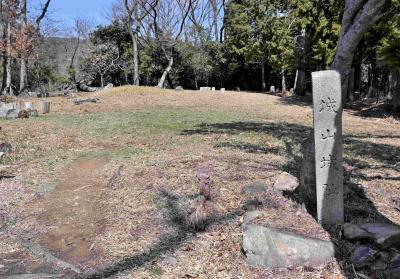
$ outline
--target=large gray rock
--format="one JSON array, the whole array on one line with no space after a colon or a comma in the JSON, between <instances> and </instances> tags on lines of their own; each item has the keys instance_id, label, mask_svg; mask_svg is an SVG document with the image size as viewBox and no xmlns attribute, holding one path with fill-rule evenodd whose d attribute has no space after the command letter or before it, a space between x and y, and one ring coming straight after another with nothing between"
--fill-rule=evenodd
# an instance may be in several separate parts
<instances>
[{"instance_id":1,"label":"large gray rock","mask_svg":"<svg viewBox=\"0 0 400 279\"><path fill-rule=\"evenodd\" d=\"M378 246L384 249L395 247L400 247L400 227L398 226L386 224L374 224L370 223L362 224L353 224L345 223L343 229L344 237L350 240L367 240L375 242Z\"/></svg>"},{"instance_id":2,"label":"large gray rock","mask_svg":"<svg viewBox=\"0 0 400 279\"><path fill-rule=\"evenodd\" d=\"M18 109L11 109L9 110L8 110L5 117L7 118L5 119L17 119L19 115L20 110Z\"/></svg>"},{"instance_id":3,"label":"large gray rock","mask_svg":"<svg viewBox=\"0 0 400 279\"><path fill-rule=\"evenodd\" d=\"M244 226L242 247L246 255L246 260L249 265L257 267L275 268L282 267L293 267L306 265L309 266L317 266L329 262L334 258L335 250L333 243L317 239L308 238L262 226L251 224Z\"/></svg>"},{"instance_id":4,"label":"large gray rock","mask_svg":"<svg viewBox=\"0 0 400 279\"><path fill-rule=\"evenodd\" d=\"M273 186L274 188L275 189L281 191L293 191L299 186L299 182L297 178L294 176L286 172L282 172L276 179Z\"/></svg>"}]
</instances>

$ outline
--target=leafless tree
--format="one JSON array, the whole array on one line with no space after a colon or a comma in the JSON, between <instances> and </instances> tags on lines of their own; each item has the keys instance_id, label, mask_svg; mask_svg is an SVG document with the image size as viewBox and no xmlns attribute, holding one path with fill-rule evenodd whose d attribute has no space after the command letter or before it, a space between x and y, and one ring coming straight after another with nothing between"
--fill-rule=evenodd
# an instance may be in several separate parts
<instances>
[{"instance_id":1,"label":"leafless tree","mask_svg":"<svg viewBox=\"0 0 400 279\"><path fill-rule=\"evenodd\" d=\"M184 29L185 24L191 10L193 2L193 0L177 0L171 1L147 0L143 6L150 17L151 21L149 27L154 35L154 38L159 45L165 57L168 61L168 63L157 85L158 88L163 88L166 80L173 66L174 60L172 51L174 47L177 43Z\"/></svg>"},{"instance_id":2,"label":"leafless tree","mask_svg":"<svg viewBox=\"0 0 400 279\"><path fill-rule=\"evenodd\" d=\"M146 2L139 0L124 0L124 6L127 14L126 17L126 23L127 29L130 35L132 43L133 63L133 84L138 86L140 85L139 76L139 57L138 42L138 38L142 21L148 14L144 7L146 4Z\"/></svg>"},{"instance_id":3,"label":"leafless tree","mask_svg":"<svg viewBox=\"0 0 400 279\"><path fill-rule=\"evenodd\" d=\"M76 41L74 49L72 56L70 60L69 71L71 81L76 82L76 73L75 64L76 56L78 52L81 42L81 40L87 40L91 29L91 24L88 19L82 18L75 18L74 23L73 31L75 38Z\"/></svg>"},{"instance_id":4,"label":"leafless tree","mask_svg":"<svg viewBox=\"0 0 400 279\"><path fill-rule=\"evenodd\" d=\"M21 58L20 71L20 80L19 93L23 92L26 88L28 84L28 77L27 73L28 61L24 54ZM43 6L41 7L39 15L35 18L35 28L36 36L40 36L40 26L48 11L50 6L51 0L46 0ZM20 20L21 21L20 26L21 31L24 32L29 28L28 24L27 11L27 0L21 0Z\"/></svg>"}]
</instances>

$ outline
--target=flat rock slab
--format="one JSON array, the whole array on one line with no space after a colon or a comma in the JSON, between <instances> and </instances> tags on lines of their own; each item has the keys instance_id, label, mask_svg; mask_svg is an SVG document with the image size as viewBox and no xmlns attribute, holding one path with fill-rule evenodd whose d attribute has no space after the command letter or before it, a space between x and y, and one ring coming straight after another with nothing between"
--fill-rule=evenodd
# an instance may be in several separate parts
<instances>
[{"instance_id":1,"label":"flat rock slab","mask_svg":"<svg viewBox=\"0 0 400 279\"><path fill-rule=\"evenodd\" d=\"M276 179L273 186L274 188L275 189L281 191L294 191L299 185L299 180L294 176L286 172L282 172Z\"/></svg>"},{"instance_id":2,"label":"flat rock slab","mask_svg":"<svg viewBox=\"0 0 400 279\"><path fill-rule=\"evenodd\" d=\"M350 224L348 223L343 226L344 231L344 235L346 239L353 240L367 240L375 242L378 246L384 249L390 248L394 246L400 247L400 227L398 226L386 224L375 224L371 223L361 224Z\"/></svg>"},{"instance_id":3,"label":"flat rock slab","mask_svg":"<svg viewBox=\"0 0 400 279\"><path fill-rule=\"evenodd\" d=\"M294 267L306 265L309 266L317 266L329 262L335 257L335 248L332 242L316 239L308 238L293 234L262 226L252 224L244 226L242 247L246 255L246 260L249 265L257 267L276 268Z\"/></svg>"},{"instance_id":4,"label":"flat rock slab","mask_svg":"<svg viewBox=\"0 0 400 279\"><path fill-rule=\"evenodd\" d=\"M267 185L263 182L259 181L257 182L253 182L246 185L244 187L242 191L243 194L258 194L265 193L267 190Z\"/></svg>"}]
</instances>

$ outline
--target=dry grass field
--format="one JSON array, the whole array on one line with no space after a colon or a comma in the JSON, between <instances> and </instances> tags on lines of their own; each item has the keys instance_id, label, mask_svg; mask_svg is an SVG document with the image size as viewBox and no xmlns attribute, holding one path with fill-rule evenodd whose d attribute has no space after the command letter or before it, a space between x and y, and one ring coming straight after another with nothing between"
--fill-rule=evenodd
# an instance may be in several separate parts
<instances>
[{"instance_id":1,"label":"dry grass field","mask_svg":"<svg viewBox=\"0 0 400 279\"><path fill-rule=\"evenodd\" d=\"M301 145L312 131L312 111L310 105L292 97L280 97L262 94L239 92L206 92L159 90L151 88L124 87L87 95L100 97L100 103L74 105L69 98L50 98L52 113L35 118L10 121L0 120L2 142L10 142L14 148L1 164L14 166L16 176L0 179L0 277L35 273L40 278L72 278L79 269L81 278L347 278L351 278L346 253L333 262L319 268L301 268L269 270L255 269L246 265L241 249L241 222L244 213L256 206L248 203L252 198L242 193L243 186L253 181L262 181L271 186L274 177L285 171L297 176L300 169ZM345 110L344 117L345 162L355 168L350 181L365 193L363 204L352 200L346 201L346 222L372 221L400 223L400 122L392 117L361 117L357 110ZM271 190L262 197L263 221L278 228L327 239L340 241L322 229L297 199L281 195ZM215 186L215 203L219 216L210 221L205 231L198 232L190 229L185 222L185 214L179 205L193 202L197 194L196 170L205 164L210 170Z\"/></svg>"}]
</instances>

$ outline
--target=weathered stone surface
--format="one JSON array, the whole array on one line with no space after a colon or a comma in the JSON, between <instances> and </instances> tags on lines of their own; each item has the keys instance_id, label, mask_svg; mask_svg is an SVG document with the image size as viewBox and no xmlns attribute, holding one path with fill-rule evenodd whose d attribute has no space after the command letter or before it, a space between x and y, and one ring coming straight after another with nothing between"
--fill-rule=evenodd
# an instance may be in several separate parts
<instances>
[{"instance_id":1,"label":"weathered stone surface","mask_svg":"<svg viewBox=\"0 0 400 279\"><path fill-rule=\"evenodd\" d=\"M247 194L256 194L265 193L267 190L267 186L264 182L258 181L247 184L242 190L242 193Z\"/></svg>"},{"instance_id":2,"label":"weathered stone surface","mask_svg":"<svg viewBox=\"0 0 400 279\"><path fill-rule=\"evenodd\" d=\"M286 172L282 172L276 179L273 186L274 188L275 189L281 191L292 191L296 189L299 185L299 183L298 179L294 176Z\"/></svg>"},{"instance_id":3,"label":"weathered stone surface","mask_svg":"<svg viewBox=\"0 0 400 279\"><path fill-rule=\"evenodd\" d=\"M42 112L43 114L47 114L50 113L50 107L51 103L46 101L45 101L43 102L42 103Z\"/></svg>"},{"instance_id":4,"label":"weathered stone surface","mask_svg":"<svg viewBox=\"0 0 400 279\"><path fill-rule=\"evenodd\" d=\"M174 89L177 91L183 91L184 90L182 86L178 86Z\"/></svg>"},{"instance_id":5,"label":"weathered stone surface","mask_svg":"<svg viewBox=\"0 0 400 279\"><path fill-rule=\"evenodd\" d=\"M263 213L261 211L255 210L256 211L251 211L246 213L243 218L242 227L243 228L248 225L254 220L258 217L262 215Z\"/></svg>"},{"instance_id":6,"label":"weathered stone surface","mask_svg":"<svg viewBox=\"0 0 400 279\"><path fill-rule=\"evenodd\" d=\"M275 86L270 86L270 93L275 93L276 91Z\"/></svg>"},{"instance_id":7,"label":"weathered stone surface","mask_svg":"<svg viewBox=\"0 0 400 279\"><path fill-rule=\"evenodd\" d=\"M38 117L38 111L35 109L29 109L28 111L27 109L29 117Z\"/></svg>"},{"instance_id":8,"label":"weathered stone surface","mask_svg":"<svg viewBox=\"0 0 400 279\"><path fill-rule=\"evenodd\" d=\"M7 119L17 119L19 114L20 110L16 109L11 109L7 111L6 116Z\"/></svg>"},{"instance_id":9,"label":"weathered stone surface","mask_svg":"<svg viewBox=\"0 0 400 279\"><path fill-rule=\"evenodd\" d=\"M324 225L332 225L339 224L344 222L344 205L343 182L343 154L342 131L342 100L341 79L340 74L336 71L321 71L312 73L313 90L314 132L316 181L317 203L317 216L319 221Z\"/></svg>"},{"instance_id":10,"label":"weathered stone surface","mask_svg":"<svg viewBox=\"0 0 400 279\"><path fill-rule=\"evenodd\" d=\"M356 269L360 269L365 267L369 265L374 258L374 257L377 252L377 251L370 246L366 245L359 245L361 246L357 246L353 252L351 257L351 261Z\"/></svg>"},{"instance_id":11,"label":"weathered stone surface","mask_svg":"<svg viewBox=\"0 0 400 279\"><path fill-rule=\"evenodd\" d=\"M211 87L200 87L200 89L198 90L203 91L211 91Z\"/></svg>"},{"instance_id":12,"label":"weathered stone surface","mask_svg":"<svg viewBox=\"0 0 400 279\"><path fill-rule=\"evenodd\" d=\"M331 261L334 257L335 247L331 242L308 238L266 227L251 224L244 227L243 236L243 249L246 255L246 260L249 265L259 267L275 268L282 267L293 267L306 265L309 266L316 266Z\"/></svg>"},{"instance_id":13,"label":"weathered stone surface","mask_svg":"<svg viewBox=\"0 0 400 279\"><path fill-rule=\"evenodd\" d=\"M362 224L350 224L348 223L343 226L345 239L354 240L368 240L373 241L380 247L386 249L395 246L400 248L400 227L392 225L384 224L374 224L370 223Z\"/></svg>"},{"instance_id":14,"label":"weathered stone surface","mask_svg":"<svg viewBox=\"0 0 400 279\"><path fill-rule=\"evenodd\" d=\"M113 83L109 83L103 88L106 89L114 88L114 84Z\"/></svg>"},{"instance_id":15,"label":"weathered stone surface","mask_svg":"<svg viewBox=\"0 0 400 279\"><path fill-rule=\"evenodd\" d=\"M221 88L220 90L221 92L225 92L227 90L225 88Z\"/></svg>"}]
</instances>

